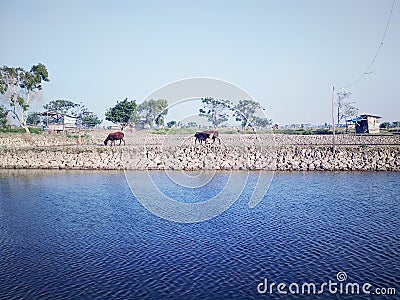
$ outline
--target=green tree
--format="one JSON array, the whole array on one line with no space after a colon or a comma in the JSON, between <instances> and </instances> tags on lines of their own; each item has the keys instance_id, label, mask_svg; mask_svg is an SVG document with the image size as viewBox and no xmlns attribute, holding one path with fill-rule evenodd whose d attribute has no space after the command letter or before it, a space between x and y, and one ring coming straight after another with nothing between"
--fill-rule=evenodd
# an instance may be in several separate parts
<instances>
[{"instance_id":1,"label":"green tree","mask_svg":"<svg viewBox=\"0 0 400 300\"><path fill-rule=\"evenodd\" d=\"M262 128L266 128L270 125L272 124L272 120L267 118L258 117L254 117L253 120L253 125Z\"/></svg>"},{"instance_id":2,"label":"green tree","mask_svg":"<svg viewBox=\"0 0 400 300\"><path fill-rule=\"evenodd\" d=\"M57 99L59 100L53 100L49 102L50 103L44 105L44 109L47 111L51 112L55 112L61 114L68 114L72 109L76 108L79 104L73 102L73 101L61 99Z\"/></svg>"},{"instance_id":3,"label":"green tree","mask_svg":"<svg viewBox=\"0 0 400 300\"><path fill-rule=\"evenodd\" d=\"M42 89L42 82L49 82L47 67L40 63L31 67L30 71L26 71L20 67L17 68L4 66L5 67L0 68L0 92L11 107L10 111L14 119L16 119L25 130L28 133L30 133L27 123L30 103L39 93Z\"/></svg>"},{"instance_id":4,"label":"green tree","mask_svg":"<svg viewBox=\"0 0 400 300\"><path fill-rule=\"evenodd\" d=\"M199 109L199 116L206 117L208 121L212 123L215 128L220 124L228 120L229 115L228 111L232 109L232 104L229 100L217 99L211 97L207 97L202 99L203 107Z\"/></svg>"},{"instance_id":5,"label":"green tree","mask_svg":"<svg viewBox=\"0 0 400 300\"><path fill-rule=\"evenodd\" d=\"M0 127L5 127L7 123L7 117L9 112L4 106L0 105Z\"/></svg>"},{"instance_id":6,"label":"green tree","mask_svg":"<svg viewBox=\"0 0 400 300\"><path fill-rule=\"evenodd\" d=\"M196 122L192 121L191 121L187 123L187 127L190 128L198 128L198 124Z\"/></svg>"},{"instance_id":7,"label":"green tree","mask_svg":"<svg viewBox=\"0 0 400 300\"><path fill-rule=\"evenodd\" d=\"M70 115L77 118L77 123L78 127L83 127L90 128L94 127L98 125L102 122L97 115L96 115L91 111L89 111L89 109L85 107L85 106L82 102L80 103L75 105L70 111Z\"/></svg>"},{"instance_id":8,"label":"green tree","mask_svg":"<svg viewBox=\"0 0 400 300\"><path fill-rule=\"evenodd\" d=\"M27 119L27 124L29 125L38 126L42 120L42 118L39 113L35 112L30 112Z\"/></svg>"},{"instance_id":9,"label":"green tree","mask_svg":"<svg viewBox=\"0 0 400 300\"><path fill-rule=\"evenodd\" d=\"M244 129L248 126L253 126L254 124L255 119L257 116L255 115L256 111L262 109L261 105L257 102L253 100L248 100L244 99L246 100L240 100L238 104L234 106L234 116L236 117L236 121L240 121L241 123L242 128Z\"/></svg>"},{"instance_id":10,"label":"green tree","mask_svg":"<svg viewBox=\"0 0 400 300\"><path fill-rule=\"evenodd\" d=\"M113 122L115 124L119 124L123 127L124 127L131 123L134 123L136 120L137 105L135 100L131 101L129 101L127 97L123 101L119 102L117 100L117 104L113 107L107 110L105 114L106 118L106 120Z\"/></svg>"},{"instance_id":11,"label":"green tree","mask_svg":"<svg viewBox=\"0 0 400 300\"><path fill-rule=\"evenodd\" d=\"M393 123L392 121L391 127L394 128L399 128L400 126L400 121L394 121Z\"/></svg>"},{"instance_id":12,"label":"green tree","mask_svg":"<svg viewBox=\"0 0 400 300\"><path fill-rule=\"evenodd\" d=\"M380 128L383 129L389 129L391 125L391 123L389 122L384 122L380 124Z\"/></svg>"},{"instance_id":13,"label":"green tree","mask_svg":"<svg viewBox=\"0 0 400 300\"><path fill-rule=\"evenodd\" d=\"M173 121L170 121L167 123L167 127L170 128L174 127L177 123L176 121L172 120Z\"/></svg>"},{"instance_id":14,"label":"green tree","mask_svg":"<svg viewBox=\"0 0 400 300\"><path fill-rule=\"evenodd\" d=\"M144 119L147 124L151 126L155 124L158 125L164 125L164 118L166 114L167 116L168 111L166 108L168 107L168 103L167 100L161 99L157 100L151 99L150 100L142 102L138 107L138 118L143 119Z\"/></svg>"},{"instance_id":15,"label":"green tree","mask_svg":"<svg viewBox=\"0 0 400 300\"><path fill-rule=\"evenodd\" d=\"M102 121L99 117L92 112L85 112L87 113L83 114L81 119L82 121L82 126L88 128L92 128L98 126Z\"/></svg>"}]
</instances>

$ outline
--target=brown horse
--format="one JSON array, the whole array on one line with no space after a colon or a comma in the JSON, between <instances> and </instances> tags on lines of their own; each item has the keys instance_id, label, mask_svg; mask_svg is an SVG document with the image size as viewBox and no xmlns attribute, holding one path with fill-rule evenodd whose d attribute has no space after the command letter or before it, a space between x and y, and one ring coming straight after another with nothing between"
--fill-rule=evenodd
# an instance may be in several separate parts
<instances>
[{"instance_id":1,"label":"brown horse","mask_svg":"<svg viewBox=\"0 0 400 300\"><path fill-rule=\"evenodd\" d=\"M118 140L120 141L119 145L121 145L122 140L123 141L125 146L124 133L119 131L119 132L110 133L107 137L104 142L104 145L107 145L109 140L110 142L111 140L111 146L114 145L115 145L115 141Z\"/></svg>"},{"instance_id":2,"label":"brown horse","mask_svg":"<svg viewBox=\"0 0 400 300\"><path fill-rule=\"evenodd\" d=\"M218 139L219 143L220 144L221 144L221 140L220 140L218 131L216 130L210 130L205 132L210 134L210 138L214 141L212 142L215 143L215 140Z\"/></svg>"}]
</instances>

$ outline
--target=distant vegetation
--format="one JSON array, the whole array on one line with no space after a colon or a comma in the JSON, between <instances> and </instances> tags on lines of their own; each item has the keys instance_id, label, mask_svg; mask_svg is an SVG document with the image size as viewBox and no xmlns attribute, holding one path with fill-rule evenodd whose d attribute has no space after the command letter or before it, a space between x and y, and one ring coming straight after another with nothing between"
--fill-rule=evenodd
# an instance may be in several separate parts
<instances>
[{"instance_id":1,"label":"distant vegetation","mask_svg":"<svg viewBox=\"0 0 400 300\"><path fill-rule=\"evenodd\" d=\"M164 126L164 117L168 112L167 108L168 104L167 100L162 99L156 100L152 99L145 101L138 105L136 104L136 100L131 100L130 102L127 98L120 102L117 101L116 105L108 109L105 114L106 116L106 120L110 121L123 127L130 126L139 126L146 127L144 126L152 127L153 125Z\"/></svg>"},{"instance_id":2,"label":"distant vegetation","mask_svg":"<svg viewBox=\"0 0 400 300\"><path fill-rule=\"evenodd\" d=\"M161 99L157 100L151 99L150 100L142 102L138 107L137 115L136 120L136 125L140 124L141 122L150 126L156 125L160 126L164 126L164 119L168 112L167 108L168 104L167 100Z\"/></svg>"},{"instance_id":3,"label":"distant vegetation","mask_svg":"<svg viewBox=\"0 0 400 300\"><path fill-rule=\"evenodd\" d=\"M391 122L384 122L380 124L380 126L381 132L385 133L400 133L400 121L395 121Z\"/></svg>"},{"instance_id":4,"label":"distant vegetation","mask_svg":"<svg viewBox=\"0 0 400 300\"><path fill-rule=\"evenodd\" d=\"M215 128L228 120L230 116L234 117L236 121L241 122L241 126L242 130L249 128L253 128L257 127L262 128L267 128L272 122L271 120L260 115L261 110L265 110L259 103L253 100L246 100L248 99L239 100L238 104L234 105L230 100L218 99L210 97L202 98L203 107L199 109L199 116L207 118L207 121L211 123Z\"/></svg>"},{"instance_id":5,"label":"distant vegetation","mask_svg":"<svg viewBox=\"0 0 400 300\"><path fill-rule=\"evenodd\" d=\"M11 128L10 126L7 126L0 128L0 133L26 133L26 130L23 128ZM42 128L34 127L29 127L29 132L33 134L39 134L43 133L43 129Z\"/></svg>"},{"instance_id":6,"label":"distant vegetation","mask_svg":"<svg viewBox=\"0 0 400 300\"><path fill-rule=\"evenodd\" d=\"M384 122L380 124L380 128L383 129L389 129L396 128L400 128L400 121L395 121L393 122Z\"/></svg>"},{"instance_id":7,"label":"distant vegetation","mask_svg":"<svg viewBox=\"0 0 400 300\"><path fill-rule=\"evenodd\" d=\"M306 129L300 128L302 129L279 129L273 130L273 133L280 134L284 134L303 135L317 135L328 134L332 134L332 130L320 128L318 129ZM337 133L344 133L344 131L343 130L339 132L338 130L334 131Z\"/></svg>"}]
</instances>

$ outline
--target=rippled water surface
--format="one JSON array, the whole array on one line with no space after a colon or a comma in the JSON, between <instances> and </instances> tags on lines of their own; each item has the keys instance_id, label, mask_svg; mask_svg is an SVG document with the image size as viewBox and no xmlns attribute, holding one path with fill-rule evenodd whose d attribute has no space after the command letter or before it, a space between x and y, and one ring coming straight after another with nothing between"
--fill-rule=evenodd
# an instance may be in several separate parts
<instances>
[{"instance_id":1,"label":"rippled water surface","mask_svg":"<svg viewBox=\"0 0 400 300\"><path fill-rule=\"evenodd\" d=\"M285 284L310 282L321 283L331 280L338 283L337 272L346 272L346 282L371 283L372 287L396 288L397 298L400 293L400 173L276 173L266 197L254 208L250 210L248 202L257 177L255 173L250 173L246 186L238 200L225 212L209 221L192 224L181 224L161 219L148 211L133 197L123 172L61 171L32 171L0 170L0 299L272 299L285 299L290 296L278 295L276 289L263 295L258 293L257 287L265 281ZM163 172L152 172L151 176L166 195L179 201L195 202L202 201L219 193L229 173L216 173L208 184L198 189L186 189L170 182ZM355 295L331 294L325 289L323 294L312 298L353 299ZM237 172L231 176L248 176L245 172ZM396 299L396 296L376 297L376 299ZM300 299L309 299L310 295L300 295Z\"/></svg>"}]
</instances>

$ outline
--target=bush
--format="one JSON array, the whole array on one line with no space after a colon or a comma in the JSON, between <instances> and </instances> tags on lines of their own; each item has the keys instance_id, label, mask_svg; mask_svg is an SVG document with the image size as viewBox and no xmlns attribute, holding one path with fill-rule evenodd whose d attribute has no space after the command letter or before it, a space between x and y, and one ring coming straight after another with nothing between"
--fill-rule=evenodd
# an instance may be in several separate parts
<instances>
[{"instance_id":1,"label":"bush","mask_svg":"<svg viewBox=\"0 0 400 300\"><path fill-rule=\"evenodd\" d=\"M155 129L150 132L153 134L155 134L164 135L168 133L169 134L192 134L197 130L186 128L164 128L162 129Z\"/></svg>"},{"instance_id":2,"label":"bush","mask_svg":"<svg viewBox=\"0 0 400 300\"><path fill-rule=\"evenodd\" d=\"M35 127L31 127L33 128L29 128L30 132L33 134L41 134L43 133L43 129L41 128Z\"/></svg>"},{"instance_id":3,"label":"bush","mask_svg":"<svg viewBox=\"0 0 400 300\"><path fill-rule=\"evenodd\" d=\"M4 128L0 128L0 133L25 133L25 130L22 128L17 128L3 127ZM30 127L29 129L31 134L42 134L44 129L35 127Z\"/></svg>"},{"instance_id":4,"label":"bush","mask_svg":"<svg viewBox=\"0 0 400 300\"><path fill-rule=\"evenodd\" d=\"M332 134L332 132L328 129L316 129L314 133L320 135Z\"/></svg>"},{"instance_id":5,"label":"bush","mask_svg":"<svg viewBox=\"0 0 400 300\"><path fill-rule=\"evenodd\" d=\"M302 130L302 135L312 135L315 133L311 130Z\"/></svg>"},{"instance_id":6,"label":"bush","mask_svg":"<svg viewBox=\"0 0 400 300\"><path fill-rule=\"evenodd\" d=\"M168 128L165 128L161 129L154 129L151 133L153 134L164 135L168 133L170 129Z\"/></svg>"}]
</instances>

